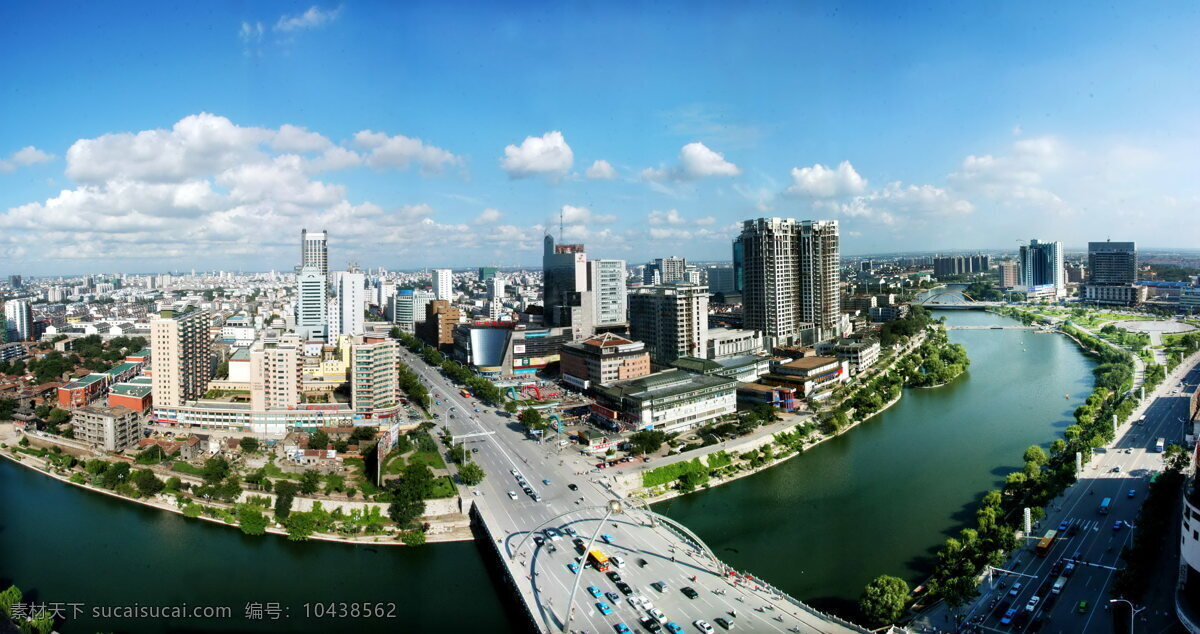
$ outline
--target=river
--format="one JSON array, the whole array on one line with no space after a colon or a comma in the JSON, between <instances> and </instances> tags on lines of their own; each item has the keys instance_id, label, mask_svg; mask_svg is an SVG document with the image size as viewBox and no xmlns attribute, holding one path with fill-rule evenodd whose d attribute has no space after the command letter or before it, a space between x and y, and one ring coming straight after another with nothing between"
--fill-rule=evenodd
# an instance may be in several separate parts
<instances>
[{"instance_id":1,"label":"river","mask_svg":"<svg viewBox=\"0 0 1200 634\"><path fill-rule=\"evenodd\" d=\"M690 527L727 563L750 572L816 607L850 614L864 585L880 573L900 576L915 585L929 572L934 550L969 520L973 524L975 506L982 493L999 486L1006 474L1021 467L1023 450L1033 443L1048 446L1072 420L1072 413L1091 391L1091 364L1065 336L1016 330L951 330L950 339L965 346L972 363L967 373L945 386L931 389L906 389L898 404L845 434L771 469L709 490L658 504L656 510ZM952 325L1018 325L1013 320L980 311L935 311Z\"/></svg>"},{"instance_id":2,"label":"river","mask_svg":"<svg viewBox=\"0 0 1200 634\"><path fill-rule=\"evenodd\" d=\"M792 595L826 609L845 609L876 574L888 573L919 582L928 571L931 552L970 518L979 496L1020 465L1022 450L1032 443L1047 445L1059 436L1091 386L1090 363L1062 336L1010 330L951 331L951 340L964 344L972 361L969 372L945 387L906 391L900 402L874 419L779 466L716 488L666 502L656 508L697 532L728 563L766 579ZM296 544L275 536L245 537L238 530L182 517L80 490L0 459L0 584L16 583L40 602L80 602L88 611L99 605L213 605L230 607L232 618L161 621L70 619L61 631L342 631L520 631L519 610L497 586L474 543L431 544L420 548L360 547L314 542ZM305 602L396 601L396 618L363 620L305 619ZM276 602L288 611L284 621L245 620L246 602ZM1016 322L977 311L942 311L951 324L986 325Z\"/></svg>"}]
</instances>

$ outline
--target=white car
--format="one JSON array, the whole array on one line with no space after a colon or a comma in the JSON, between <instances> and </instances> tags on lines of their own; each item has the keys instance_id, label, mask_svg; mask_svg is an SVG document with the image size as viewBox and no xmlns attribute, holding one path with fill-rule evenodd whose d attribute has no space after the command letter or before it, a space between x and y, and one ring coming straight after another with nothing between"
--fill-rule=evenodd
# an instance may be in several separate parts
<instances>
[{"instance_id":1,"label":"white car","mask_svg":"<svg viewBox=\"0 0 1200 634\"><path fill-rule=\"evenodd\" d=\"M641 609L645 604L645 598L640 595L635 595L628 597L627 602L635 609Z\"/></svg>"},{"instance_id":2,"label":"white car","mask_svg":"<svg viewBox=\"0 0 1200 634\"><path fill-rule=\"evenodd\" d=\"M651 607L646 611L649 616L657 621L661 624L665 624L667 622L667 618L664 613L660 610L656 608Z\"/></svg>"},{"instance_id":3,"label":"white car","mask_svg":"<svg viewBox=\"0 0 1200 634\"><path fill-rule=\"evenodd\" d=\"M513 476L519 476L519 472L515 469L511 469L510 472Z\"/></svg>"},{"instance_id":4,"label":"white car","mask_svg":"<svg viewBox=\"0 0 1200 634\"><path fill-rule=\"evenodd\" d=\"M618 569L623 569L625 565L624 560L619 556L614 556L609 559L610 563Z\"/></svg>"},{"instance_id":5,"label":"white car","mask_svg":"<svg viewBox=\"0 0 1200 634\"><path fill-rule=\"evenodd\" d=\"M517 500L518 499L518 495L513 491L509 491L508 493L508 497L513 500Z\"/></svg>"},{"instance_id":6,"label":"white car","mask_svg":"<svg viewBox=\"0 0 1200 634\"><path fill-rule=\"evenodd\" d=\"M701 619L699 620L693 621L693 625L702 632L706 634L711 634L714 632L714 628L708 623Z\"/></svg>"}]
</instances>

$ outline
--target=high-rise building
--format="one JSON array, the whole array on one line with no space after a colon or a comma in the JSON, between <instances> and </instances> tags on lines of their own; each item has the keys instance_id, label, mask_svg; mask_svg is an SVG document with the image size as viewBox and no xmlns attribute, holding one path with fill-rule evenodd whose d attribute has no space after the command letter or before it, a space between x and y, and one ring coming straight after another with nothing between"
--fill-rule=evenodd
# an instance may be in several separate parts
<instances>
[{"instance_id":1,"label":"high-rise building","mask_svg":"<svg viewBox=\"0 0 1200 634\"><path fill-rule=\"evenodd\" d=\"M293 409L301 401L302 389L303 362L300 337L293 335L288 335L277 341L257 340L250 349L250 387L251 409L257 411Z\"/></svg>"},{"instance_id":2,"label":"high-rise building","mask_svg":"<svg viewBox=\"0 0 1200 634\"><path fill-rule=\"evenodd\" d=\"M425 321L415 327L417 334L427 345L444 350L454 345L453 333L455 325L459 322L460 312L447 301L443 300L435 300L428 303L425 314Z\"/></svg>"},{"instance_id":3,"label":"high-rise building","mask_svg":"<svg viewBox=\"0 0 1200 634\"><path fill-rule=\"evenodd\" d=\"M587 276L586 255L583 244L568 244L556 245L552 236L547 235L544 240L543 267L543 298L544 322L547 326L556 327L571 326L572 304L578 305L578 293L587 290Z\"/></svg>"},{"instance_id":4,"label":"high-rise building","mask_svg":"<svg viewBox=\"0 0 1200 634\"><path fill-rule=\"evenodd\" d=\"M432 271L433 283L433 291L436 299L440 300L453 301L454 297L453 282L453 275L451 269L435 269Z\"/></svg>"},{"instance_id":5,"label":"high-rise building","mask_svg":"<svg viewBox=\"0 0 1200 634\"><path fill-rule=\"evenodd\" d=\"M503 302L506 289L506 284L504 279L497 275L492 277L487 283L488 291L488 310L489 318L493 320L499 319L504 311Z\"/></svg>"},{"instance_id":6,"label":"high-rise building","mask_svg":"<svg viewBox=\"0 0 1200 634\"><path fill-rule=\"evenodd\" d=\"M480 281L485 282L493 277L497 274L497 267L478 267L478 276Z\"/></svg>"},{"instance_id":7,"label":"high-rise building","mask_svg":"<svg viewBox=\"0 0 1200 634\"><path fill-rule=\"evenodd\" d=\"M213 370L211 343L213 338L209 335L210 316L208 311L196 309L186 305L180 308L164 310L150 322L150 342L154 365L152 377L153 402L156 407L181 406L185 401L198 399L205 392Z\"/></svg>"},{"instance_id":8,"label":"high-rise building","mask_svg":"<svg viewBox=\"0 0 1200 634\"><path fill-rule=\"evenodd\" d=\"M314 232L309 233L306 229L302 229L301 236L301 254L300 267L315 267L320 271L321 275L327 277L329 272L328 263L327 236L326 231Z\"/></svg>"},{"instance_id":9,"label":"high-rise building","mask_svg":"<svg viewBox=\"0 0 1200 634\"><path fill-rule=\"evenodd\" d=\"M608 259L599 259L588 262L588 289L592 293L595 310L594 326L599 327L609 327L627 323L627 307L626 264L624 260Z\"/></svg>"},{"instance_id":10,"label":"high-rise building","mask_svg":"<svg viewBox=\"0 0 1200 634\"><path fill-rule=\"evenodd\" d=\"M1024 286L1029 297L1060 298L1066 296L1066 285L1064 273L1064 254L1061 242L1042 242L1034 238L1029 245L1021 245L1019 254L1020 272L1020 285Z\"/></svg>"},{"instance_id":11,"label":"high-rise building","mask_svg":"<svg viewBox=\"0 0 1200 634\"><path fill-rule=\"evenodd\" d=\"M687 269L686 259L681 257L672 257L663 258L655 258L655 265L661 277L661 283L665 284L677 281L685 280L685 273Z\"/></svg>"},{"instance_id":12,"label":"high-rise building","mask_svg":"<svg viewBox=\"0 0 1200 634\"><path fill-rule=\"evenodd\" d=\"M838 337L843 330L838 283L840 263L838 221L798 221L788 218L761 218L744 221L742 232L734 244L735 263L741 259L744 328L762 331L770 346L829 340Z\"/></svg>"},{"instance_id":13,"label":"high-rise building","mask_svg":"<svg viewBox=\"0 0 1200 634\"><path fill-rule=\"evenodd\" d=\"M400 289L393 298L393 308L390 312L393 316L393 323L403 332L415 334L416 325L424 321L426 305L436 299L434 293L423 289Z\"/></svg>"},{"instance_id":14,"label":"high-rise building","mask_svg":"<svg viewBox=\"0 0 1200 634\"><path fill-rule=\"evenodd\" d=\"M325 340L327 328L327 278L317 266L303 266L297 274L296 313L296 330L303 338L313 340Z\"/></svg>"},{"instance_id":15,"label":"high-rise building","mask_svg":"<svg viewBox=\"0 0 1200 634\"><path fill-rule=\"evenodd\" d=\"M1134 242L1088 242L1088 266L1087 281L1083 288L1082 298L1086 301L1106 304L1135 305L1145 300L1146 289L1137 286L1137 254Z\"/></svg>"},{"instance_id":16,"label":"high-rise building","mask_svg":"<svg viewBox=\"0 0 1200 634\"><path fill-rule=\"evenodd\" d=\"M21 299L15 299L4 302L4 323L7 334L7 341L27 341L31 339L34 329L31 305L29 301Z\"/></svg>"},{"instance_id":17,"label":"high-rise building","mask_svg":"<svg viewBox=\"0 0 1200 634\"><path fill-rule=\"evenodd\" d=\"M732 267L722 266L714 266L712 267L707 267L706 273L707 281L707 285L711 293L718 293L731 292L736 290L735 281L735 272Z\"/></svg>"},{"instance_id":18,"label":"high-rise building","mask_svg":"<svg viewBox=\"0 0 1200 634\"><path fill-rule=\"evenodd\" d=\"M934 273L937 276L963 275L987 272L991 267L991 260L989 255L983 254L968 256L955 256L935 257L933 261Z\"/></svg>"},{"instance_id":19,"label":"high-rise building","mask_svg":"<svg viewBox=\"0 0 1200 634\"><path fill-rule=\"evenodd\" d=\"M633 339L644 342L652 360L657 364L665 366L682 356L704 357L706 353L708 326L708 298L707 287L683 282L636 288L628 297L629 309L630 334Z\"/></svg>"},{"instance_id":20,"label":"high-rise building","mask_svg":"<svg viewBox=\"0 0 1200 634\"><path fill-rule=\"evenodd\" d=\"M356 417L371 419L390 417L400 408L400 394L398 369L400 357L399 341L386 337L378 337L368 336L363 338L361 343L354 343L351 347L351 398Z\"/></svg>"},{"instance_id":21,"label":"high-rise building","mask_svg":"<svg viewBox=\"0 0 1200 634\"><path fill-rule=\"evenodd\" d=\"M365 329L365 322L364 313L366 302L365 275L356 271L339 271L334 273L333 278L335 297L334 309L331 313L331 318L329 322L328 338L331 342L339 335L358 335L363 333Z\"/></svg>"},{"instance_id":22,"label":"high-rise building","mask_svg":"<svg viewBox=\"0 0 1200 634\"><path fill-rule=\"evenodd\" d=\"M998 264L1000 288L1009 289L1016 287L1019 283L1019 265L1017 261L1005 260Z\"/></svg>"}]
</instances>

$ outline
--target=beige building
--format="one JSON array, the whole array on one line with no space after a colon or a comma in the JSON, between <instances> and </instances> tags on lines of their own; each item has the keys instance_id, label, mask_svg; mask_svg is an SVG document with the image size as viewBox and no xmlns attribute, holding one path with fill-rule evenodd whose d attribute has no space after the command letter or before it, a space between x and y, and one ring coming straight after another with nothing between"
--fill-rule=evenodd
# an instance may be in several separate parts
<instances>
[{"instance_id":1,"label":"beige building","mask_svg":"<svg viewBox=\"0 0 1200 634\"><path fill-rule=\"evenodd\" d=\"M302 391L302 343L297 335L287 335L276 341L257 341L250 350L250 376L251 408L256 411L292 409L300 403Z\"/></svg>"},{"instance_id":2,"label":"beige building","mask_svg":"<svg viewBox=\"0 0 1200 634\"><path fill-rule=\"evenodd\" d=\"M706 286L680 282L668 284L637 288L628 296L630 329L631 338L644 342L653 362L665 366L682 356L706 357L707 351L708 329L708 295Z\"/></svg>"},{"instance_id":3,"label":"beige building","mask_svg":"<svg viewBox=\"0 0 1200 634\"><path fill-rule=\"evenodd\" d=\"M392 417L399 410L401 397L398 378L400 346L398 341L385 336L366 335L351 346L351 381L352 403L356 418L375 419Z\"/></svg>"},{"instance_id":4,"label":"beige building","mask_svg":"<svg viewBox=\"0 0 1200 634\"><path fill-rule=\"evenodd\" d=\"M112 407L93 405L75 409L72 421L75 438L109 452L117 452L136 446L141 437L141 418L139 413L124 407Z\"/></svg>"},{"instance_id":5,"label":"beige building","mask_svg":"<svg viewBox=\"0 0 1200 634\"><path fill-rule=\"evenodd\" d=\"M613 382L639 378L650 374L650 359L644 343L632 341L610 333L603 333L580 342L565 344L560 353L560 365L563 381L586 390L592 384L602 385Z\"/></svg>"},{"instance_id":6,"label":"beige building","mask_svg":"<svg viewBox=\"0 0 1200 634\"><path fill-rule=\"evenodd\" d=\"M209 332L210 314L206 311L185 306L180 309L163 310L150 324L150 342L154 363L152 379L153 383L153 401L156 406L178 406L189 400L197 399L206 392L208 383L212 376L212 338Z\"/></svg>"}]
</instances>

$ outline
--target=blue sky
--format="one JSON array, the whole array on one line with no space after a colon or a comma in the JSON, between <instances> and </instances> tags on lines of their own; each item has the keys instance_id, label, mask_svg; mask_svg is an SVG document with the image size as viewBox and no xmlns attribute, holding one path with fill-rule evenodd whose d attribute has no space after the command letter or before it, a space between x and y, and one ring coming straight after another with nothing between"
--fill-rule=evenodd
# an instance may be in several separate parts
<instances>
[{"instance_id":1,"label":"blue sky","mask_svg":"<svg viewBox=\"0 0 1200 634\"><path fill-rule=\"evenodd\" d=\"M80 4L0 5L0 258L0 272L40 274L204 268L285 269L294 264L299 227L330 230L333 265L415 267L537 264L544 227L565 219L567 239L584 241L592 255L639 261L673 253L695 259L727 259L738 220L762 215L836 219L842 222L843 253L1004 248L1034 237L1081 245L1092 239L1132 239L1147 247L1200 247L1200 186L1196 178L1199 9L1186 3L1157 3L1154 13L1082 3L949 3L882 7L877 3L362 3Z\"/></svg>"}]
</instances>

